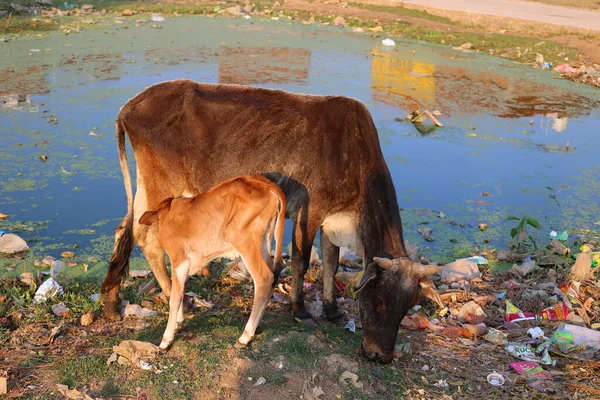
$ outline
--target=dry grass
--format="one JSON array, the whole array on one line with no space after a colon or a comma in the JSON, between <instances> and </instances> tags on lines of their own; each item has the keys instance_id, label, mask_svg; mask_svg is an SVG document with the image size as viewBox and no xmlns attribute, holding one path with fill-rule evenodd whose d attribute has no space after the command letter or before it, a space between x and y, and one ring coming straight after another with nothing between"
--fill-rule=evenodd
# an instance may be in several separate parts
<instances>
[{"instance_id":1,"label":"dry grass","mask_svg":"<svg viewBox=\"0 0 600 400\"><path fill-rule=\"evenodd\" d=\"M527 1L542 3L551 5L564 6L568 7L585 9L598 10L600 9L600 1L596 0L524 0Z\"/></svg>"}]
</instances>

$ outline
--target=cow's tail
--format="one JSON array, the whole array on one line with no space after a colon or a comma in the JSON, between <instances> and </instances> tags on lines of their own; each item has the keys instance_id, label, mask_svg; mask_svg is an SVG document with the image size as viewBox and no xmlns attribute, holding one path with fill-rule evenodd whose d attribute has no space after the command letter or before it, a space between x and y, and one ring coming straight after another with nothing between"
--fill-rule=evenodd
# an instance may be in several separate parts
<instances>
[{"instance_id":1,"label":"cow's tail","mask_svg":"<svg viewBox=\"0 0 600 400\"><path fill-rule=\"evenodd\" d=\"M133 194L131 178L127 160L124 128L120 120L116 120L116 134L120 165L124 180L124 184L127 198L127 213L123 220L117 229L113 254L110 261L107 275L101 287L101 293L104 295L112 291L117 287L120 287L121 282L128 273L130 256L134 246L133 235Z\"/></svg>"},{"instance_id":2,"label":"cow's tail","mask_svg":"<svg viewBox=\"0 0 600 400\"><path fill-rule=\"evenodd\" d=\"M278 202L278 211L274 231L275 242L274 265L274 278L273 287L278 282L279 276L284 267L282 251L283 247L283 240L285 219L286 207L286 198L282 191L278 188L278 190L273 192L277 198Z\"/></svg>"}]
</instances>

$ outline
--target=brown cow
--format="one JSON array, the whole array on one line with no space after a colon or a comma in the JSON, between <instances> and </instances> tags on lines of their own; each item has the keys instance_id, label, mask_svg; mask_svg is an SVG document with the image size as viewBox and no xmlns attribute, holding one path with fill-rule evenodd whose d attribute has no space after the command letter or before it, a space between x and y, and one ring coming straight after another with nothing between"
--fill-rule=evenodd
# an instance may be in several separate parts
<instances>
[{"instance_id":1,"label":"brown cow","mask_svg":"<svg viewBox=\"0 0 600 400\"><path fill-rule=\"evenodd\" d=\"M187 277L196 273L211 260L220 256L232 258L240 255L254 281L254 302L251 314L242 335L238 340L237 346L245 347L251 341L263 315L282 267L282 245L286 204L285 195L277 186L262 176L243 176L226 181L195 197L164 200L155 211L146 211L138 222L143 225L151 225L155 222L158 227L158 242L170 258L172 270L172 286L169 304L170 309L167 327L159 348L167 350L173 342L175 331L179 330L184 320L183 294ZM274 262L271 258L271 245L274 232L276 242Z\"/></svg>"},{"instance_id":2,"label":"brown cow","mask_svg":"<svg viewBox=\"0 0 600 400\"><path fill-rule=\"evenodd\" d=\"M323 257L323 299L325 314L330 320L340 316L335 298L334 275L338 268L339 246L347 246L363 255L365 270L360 300L363 331L363 352L367 357L391 360L400 321L418 297L419 286L431 284L425 275L433 271L409 259L404 245L402 227L395 189L381 150L377 131L369 112L361 102L347 97L302 95L279 91L235 85L203 84L184 79L153 85L126 103L120 111L116 124L117 142L128 202L128 211L116 234L115 249L102 289L105 316L119 318L116 308L121 281L127 273L129 258L135 242L139 244L165 294L170 294L170 280L164 259L164 253L157 241L155 227L140 226L137 222L143 211L156 208L164 198L196 195L225 180L239 175L260 174L277 184L287 197L287 215L293 222L291 262L293 275L291 298L293 314L300 318L310 318L303 301L303 276L309 267L312 242L320 228ZM137 163L137 189L134 201L125 145L125 132L129 138ZM375 256L394 260L393 267L373 261Z\"/></svg>"}]
</instances>

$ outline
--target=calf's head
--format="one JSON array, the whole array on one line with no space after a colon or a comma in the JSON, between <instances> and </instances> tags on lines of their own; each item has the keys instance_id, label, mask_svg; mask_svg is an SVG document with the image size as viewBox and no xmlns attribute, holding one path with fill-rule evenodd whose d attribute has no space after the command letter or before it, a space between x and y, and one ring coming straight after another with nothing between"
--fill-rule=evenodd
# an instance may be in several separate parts
<instances>
[{"instance_id":1,"label":"calf's head","mask_svg":"<svg viewBox=\"0 0 600 400\"><path fill-rule=\"evenodd\" d=\"M365 269L361 280L357 286L356 291L360 296L359 301L360 314L363 331L361 347L362 352L367 358L384 362L392 361L395 342L400 323L408 310L419 302L419 286L423 289L423 294L440 304L441 300L426 275L439 272L440 268L436 266L424 266L411 260L407 256L392 260L378 257Z\"/></svg>"},{"instance_id":2,"label":"calf's head","mask_svg":"<svg viewBox=\"0 0 600 400\"><path fill-rule=\"evenodd\" d=\"M157 222L162 218L170 211L173 198L168 198L159 203L155 211L147 211L141 216L139 220L139 224L143 225L147 225L149 226Z\"/></svg>"}]
</instances>

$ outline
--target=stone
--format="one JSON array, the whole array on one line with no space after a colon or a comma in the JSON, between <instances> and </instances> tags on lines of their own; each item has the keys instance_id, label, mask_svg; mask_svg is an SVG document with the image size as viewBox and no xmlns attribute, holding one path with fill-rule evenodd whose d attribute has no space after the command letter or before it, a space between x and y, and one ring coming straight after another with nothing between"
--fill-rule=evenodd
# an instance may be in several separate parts
<instances>
[{"instance_id":1,"label":"stone","mask_svg":"<svg viewBox=\"0 0 600 400\"><path fill-rule=\"evenodd\" d=\"M338 354L334 353L325 358L327 373L331 374L339 370L344 370L356 373L358 373L358 363L351 361L344 357Z\"/></svg>"},{"instance_id":2,"label":"stone","mask_svg":"<svg viewBox=\"0 0 600 400\"><path fill-rule=\"evenodd\" d=\"M92 324L94 320L94 316L93 313L89 312L82 314L82 315L80 319L80 324L83 326L88 326Z\"/></svg>"},{"instance_id":3,"label":"stone","mask_svg":"<svg viewBox=\"0 0 600 400\"><path fill-rule=\"evenodd\" d=\"M14 234L7 233L0 236L0 253L5 253L9 254L23 252L29 250L29 248L25 240L18 236Z\"/></svg>"},{"instance_id":4,"label":"stone","mask_svg":"<svg viewBox=\"0 0 600 400\"><path fill-rule=\"evenodd\" d=\"M63 302L55 304L51 307L52 312L56 315L58 316L67 317L71 314L71 311Z\"/></svg>"},{"instance_id":5,"label":"stone","mask_svg":"<svg viewBox=\"0 0 600 400\"><path fill-rule=\"evenodd\" d=\"M122 17L123 16L131 16L133 15L133 11L130 9L126 9L121 12Z\"/></svg>"},{"instance_id":6,"label":"stone","mask_svg":"<svg viewBox=\"0 0 600 400\"><path fill-rule=\"evenodd\" d=\"M460 47L462 49L464 49L469 50L471 49L475 46L472 43L468 42L461 44Z\"/></svg>"},{"instance_id":7,"label":"stone","mask_svg":"<svg viewBox=\"0 0 600 400\"><path fill-rule=\"evenodd\" d=\"M340 383L347 384L347 381L350 381L354 387L360 390L364 387L362 382L358 382L358 375L352 372L348 371L344 371L341 375L339 379Z\"/></svg>"},{"instance_id":8,"label":"stone","mask_svg":"<svg viewBox=\"0 0 600 400\"><path fill-rule=\"evenodd\" d=\"M240 6L238 5L235 6L226 8L225 11L227 13L233 15L240 15L242 14L242 10Z\"/></svg>"},{"instance_id":9,"label":"stone","mask_svg":"<svg viewBox=\"0 0 600 400\"><path fill-rule=\"evenodd\" d=\"M85 13L89 13L89 12L93 11L93 5L87 4L85 4L81 6L81 11Z\"/></svg>"},{"instance_id":10,"label":"stone","mask_svg":"<svg viewBox=\"0 0 600 400\"><path fill-rule=\"evenodd\" d=\"M462 259L448 264L442 267L442 281L449 284L450 283L461 280L470 280L476 278L481 278L481 274L476 263L466 260Z\"/></svg>"},{"instance_id":11,"label":"stone","mask_svg":"<svg viewBox=\"0 0 600 400\"><path fill-rule=\"evenodd\" d=\"M20 281L24 284L28 285L29 286L34 286L35 280L34 281L34 276L32 272L25 272L20 275Z\"/></svg>"}]
</instances>

